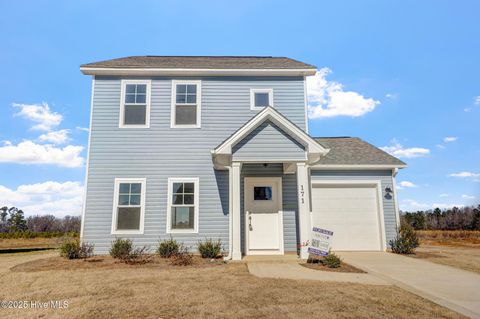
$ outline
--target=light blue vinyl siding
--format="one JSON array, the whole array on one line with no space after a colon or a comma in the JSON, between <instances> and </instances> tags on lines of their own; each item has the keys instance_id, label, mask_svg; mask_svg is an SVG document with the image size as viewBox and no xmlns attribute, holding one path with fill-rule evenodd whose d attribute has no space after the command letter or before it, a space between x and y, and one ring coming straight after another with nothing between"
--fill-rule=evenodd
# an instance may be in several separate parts
<instances>
[{"instance_id":1,"label":"light blue vinyl siding","mask_svg":"<svg viewBox=\"0 0 480 319\"><path fill-rule=\"evenodd\" d=\"M232 153L232 160L237 161L253 161L257 160L261 161L290 160L294 161L296 160L301 161L306 159L305 150L304 146L299 143L283 131L276 125L269 121L265 121L255 129L237 144L233 148Z\"/></svg>"},{"instance_id":2,"label":"light blue vinyl siding","mask_svg":"<svg viewBox=\"0 0 480 319\"><path fill-rule=\"evenodd\" d=\"M106 253L115 237L133 238L135 244L153 246L161 239L169 237L166 233L167 193L167 177L198 177L200 190L199 229L198 234L177 234L171 235L194 249L198 240L207 237L220 238L226 249L228 246L228 171L214 171L210 150L216 147L259 111L250 110L250 88L273 88L275 108L301 128L306 129L305 117L303 77L220 77L202 78L202 96L201 129L170 129L171 99L171 78L152 78L151 99L150 128L119 128L119 116L121 79L117 77L97 77L95 81L89 164L89 171L87 175L87 192L83 240L95 244L96 253ZM111 235L114 183L114 179L123 177L138 178L146 178L145 230L143 235Z\"/></svg>"},{"instance_id":3,"label":"light blue vinyl siding","mask_svg":"<svg viewBox=\"0 0 480 319\"><path fill-rule=\"evenodd\" d=\"M297 236L298 232L297 224L298 213L297 183L296 174L283 175L283 164L272 163L265 166L262 164L243 164L241 174L241 232L242 252L245 252L245 221L244 198L244 177L282 177L282 196L284 243L284 248L285 252L296 252L299 240Z\"/></svg>"},{"instance_id":4,"label":"light blue vinyl siding","mask_svg":"<svg viewBox=\"0 0 480 319\"><path fill-rule=\"evenodd\" d=\"M393 196L389 197L384 195L386 195L384 190L387 186L391 188L393 184L392 173L390 170L382 171L331 171L311 170L311 181L320 180L380 180L381 182L384 217L386 238L386 242L388 245L389 240L393 239L396 234L396 216L394 198Z\"/></svg>"}]
</instances>

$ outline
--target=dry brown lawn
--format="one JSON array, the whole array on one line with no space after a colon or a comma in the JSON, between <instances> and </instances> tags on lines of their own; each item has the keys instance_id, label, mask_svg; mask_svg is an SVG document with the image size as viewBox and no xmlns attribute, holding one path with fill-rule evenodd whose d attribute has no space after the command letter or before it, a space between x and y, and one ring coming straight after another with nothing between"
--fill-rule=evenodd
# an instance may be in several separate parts
<instances>
[{"instance_id":1,"label":"dry brown lawn","mask_svg":"<svg viewBox=\"0 0 480 319\"><path fill-rule=\"evenodd\" d=\"M68 300L68 309L0 309L0 317L5 318L229 318L306 318L310 317L355 318L464 318L458 314L394 286L381 286L258 278L250 275L245 263L236 263L180 267L163 264L134 266L117 264L104 260L106 267L97 267L98 262L63 261L53 258L39 262L34 260L55 256L55 252L36 252L32 253L0 255L0 300ZM48 267L55 259L60 265Z\"/></svg>"},{"instance_id":2,"label":"dry brown lawn","mask_svg":"<svg viewBox=\"0 0 480 319\"><path fill-rule=\"evenodd\" d=\"M331 268L321 263L304 263L300 264L301 266L312 269L322 271L338 272L355 273L364 273L366 272L342 261L340 267L335 268Z\"/></svg>"},{"instance_id":3,"label":"dry brown lawn","mask_svg":"<svg viewBox=\"0 0 480 319\"><path fill-rule=\"evenodd\" d=\"M469 271L480 273L480 231L417 231L420 241L420 247L416 249L415 255L408 255L411 257L424 259L436 263L454 267Z\"/></svg>"}]
</instances>

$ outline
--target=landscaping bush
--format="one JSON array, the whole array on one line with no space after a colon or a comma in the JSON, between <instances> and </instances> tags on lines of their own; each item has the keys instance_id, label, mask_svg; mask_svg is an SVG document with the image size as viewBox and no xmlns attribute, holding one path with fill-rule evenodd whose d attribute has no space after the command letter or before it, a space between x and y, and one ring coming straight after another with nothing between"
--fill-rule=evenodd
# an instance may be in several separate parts
<instances>
[{"instance_id":1,"label":"landscaping bush","mask_svg":"<svg viewBox=\"0 0 480 319\"><path fill-rule=\"evenodd\" d=\"M125 239L117 238L111 243L111 248L109 252L112 257L116 259L124 259L128 257L131 254L132 250L133 242L129 239Z\"/></svg>"},{"instance_id":2,"label":"landscaping bush","mask_svg":"<svg viewBox=\"0 0 480 319\"><path fill-rule=\"evenodd\" d=\"M216 258L221 256L222 246L220 238L216 241L210 238L211 239L205 239L205 241L199 241L198 244L198 250L203 258Z\"/></svg>"},{"instance_id":3,"label":"landscaping bush","mask_svg":"<svg viewBox=\"0 0 480 319\"><path fill-rule=\"evenodd\" d=\"M152 261L152 255L148 254L147 250L148 250L146 246L142 246L144 247L139 247L134 249L128 254L122 257L122 261L128 264L144 264Z\"/></svg>"},{"instance_id":4,"label":"landscaping bush","mask_svg":"<svg viewBox=\"0 0 480 319\"><path fill-rule=\"evenodd\" d=\"M390 240L389 244L391 248L392 252L399 254L413 254L415 249L419 246L419 241L416 234L414 230L411 226L407 225L402 225L395 239Z\"/></svg>"},{"instance_id":5,"label":"landscaping bush","mask_svg":"<svg viewBox=\"0 0 480 319\"><path fill-rule=\"evenodd\" d=\"M180 249L183 246L171 237L169 238L171 239L160 241L157 249L157 253L163 258L169 258L178 253Z\"/></svg>"},{"instance_id":6,"label":"landscaping bush","mask_svg":"<svg viewBox=\"0 0 480 319\"><path fill-rule=\"evenodd\" d=\"M60 256L70 259L85 259L93 256L94 246L93 244L85 243L80 244L80 240L70 240L63 243L60 247Z\"/></svg>"},{"instance_id":7,"label":"landscaping bush","mask_svg":"<svg viewBox=\"0 0 480 319\"><path fill-rule=\"evenodd\" d=\"M193 264L193 256L189 251L187 247L181 247L179 251L170 258L171 262L172 265L179 266L187 266Z\"/></svg>"},{"instance_id":8,"label":"landscaping bush","mask_svg":"<svg viewBox=\"0 0 480 319\"><path fill-rule=\"evenodd\" d=\"M67 241L63 243L60 247L60 255L68 259L76 259L80 258L80 244L79 240L74 240L70 241Z\"/></svg>"},{"instance_id":9,"label":"landscaping bush","mask_svg":"<svg viewBox=\"0 0 480 319\"><path fill-rule=\"evenodd\" d=\"M334 253L330 251L328 255L322 258L321 263L330 268L337 268L341 266L341 258Z\"/></svg>"}]
</instances>

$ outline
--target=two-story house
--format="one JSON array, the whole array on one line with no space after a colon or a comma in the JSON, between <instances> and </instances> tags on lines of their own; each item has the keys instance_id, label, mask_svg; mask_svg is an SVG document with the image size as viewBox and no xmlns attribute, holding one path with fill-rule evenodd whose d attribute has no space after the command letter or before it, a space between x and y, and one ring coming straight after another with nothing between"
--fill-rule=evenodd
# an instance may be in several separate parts
<instances>
[{"instance_id":1,"label":"two-story house","mask_svg":"<svg viewBox=\"0 0 480 319\"><path fill-rule=\"evenodd\" d=\"M305 246L311 235L312 226L317 226L334 232L333 250L385 250L389 239L394 238L399 220L395 186L395 174L406 164L358 138L345 137L315 138L308 135L306 77L316 74L315 66L284 57L183 56L136 56L81 65L80 70L87 75L92 75L91 117L86 182L86 195L82 219L81 239L95 244L96 253L107 253L114 237L130 238L138 245L153 245L170 236L194 248L198 240L206 238L221 238L230 259L241 259L243 255L297 253L303 258L307 257Z\"/></svg>"}]
</instances>

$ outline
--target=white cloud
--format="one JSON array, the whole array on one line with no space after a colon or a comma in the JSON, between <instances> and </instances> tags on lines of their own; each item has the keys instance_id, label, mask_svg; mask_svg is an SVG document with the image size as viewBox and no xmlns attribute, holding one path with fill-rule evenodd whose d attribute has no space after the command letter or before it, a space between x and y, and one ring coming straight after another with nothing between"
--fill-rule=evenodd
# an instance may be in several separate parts
<instances>
[{"instance_id":1,"label":"white cloud","mask_svg":"<svg viewBox=\"0 0 480 319\"><path fill-rule=\"evenodd\" d=\"M55 144L62 144L66 143L69 139L69 135L70 131L69 129L64 129L57 131L53 131L43 134L39 136L39 140L43 142L49 142Z\"/></svg>"},{"instance_id":2,"label":"white cloud","mask_svg":"<svg viewBox=\"0 0 480 319\"><path fill-rule=\"evenodd\" d=\"M463 172L454 173L447 175L451 177L466 178L480 178L480 173L476 173L465 171L461 171Z\"/></svg>"},{"instance_id":3,"label":"white cloud","mask_svg":"<svg viewBox=\"0 0 480 319\"><path fill-rule=\"evenodd\" d=\"M474 196L463 194L461 197L465 199L475 199L475 196Z\"/></svg>"},{"instance_id":4,"label":"white cloud","mask_svg":"<svg viewBox=\"0 0 480 319\"><path fill-rule=\"evenodd\" d=\"M37 144L29 140L26 140L15 145L10 142L4 142L4 146L0 146L0 162L5 162L24 164L52 164L65 167L82 167L85 159L80 155L84 147L80 146L68 145L62 148L58 148L52 145L46 144L45 145Z\"/></svg>"},{"instance_id":5,"label":"white cloud","mask_svg":"<svg viewBox=\"0 0 480 319\"><path fill-rule=\"evenodd\" d=\"M81 127L77 126L76 129L80 131L89 132L89 128L83 127Z\"/></svg>"},{"instance_id":6,"label":"white cloud","mask_svg":"<svg viewBox=\"0 0 480 319\"><path fill-rule=\"evenodd\" d=\"M442 140L446 143L453 142L457 140L459 138L457 137L446 137Z\"/></svg>"},{"instance_id":7,"label":"white cloud","mask_svg":"<svg viewBox=\"0 0 480 319\"><path fill-rule=\"evenodd\" d=\"M83 186L78 182L72 182L70 181L62 183L51 181L47 182L23 185L18 186L16 190L10 189L0 184L0 206L14 206L23 210L26 215L45 214L52 214L59 217L67 215L80 215L83 202Z\"/></svg>"},{"instance_id":8,"label":"white cloud","mask_svg":"<svg viewBox=\"0 0 480 319\"><path fill-rule=\"evenodd\" d=\"M426 148L415 147L411 148L405 148L399 143L394 139L391 143L393 145L389 146L380 147L382 150L392 155L393 156L401 158L411 158L422 157L426 156L430 154L430 150Z\"/></svg>"},{"instance_id":9,"label":"white cloud","mask_svg":"<svg viewBox=\"0 0 480 319\"><path fill-rule=\"evenodd\" d=\"M398 98L399 94L397 93L387 93L385 96L386 98L394 100Z\"/></svg>"},{"instance_id":10,"label":"white cloud","mask_svg":"<svg viewBox=\"0 0 480 319\"><path fill-rule=\"evenodd\" d=\"M445 149L446 147L444 145L440 144L436 144L436 147L440 149Z\"/></svg>"},{"instance_id":11,"label":"white cloud","mask_svg":"<svg viewBox=\"0 0 480 319\"><path fill-rule=\"evenodd\" d=\"M442 198L448 197L450 196L450 195L446 193L443 193L438 196Z\"/></svg>"},{"instance_id":12,"label":"white cloud","mask_svg":"<svg viewBox=\"0 0 480 319\"><path fill-rule=\"evenodd\" d=\"M480 96L476 96L475 98L474 96L474 104L476 105L480 105Z\"/></svg>"},{"instance_id":13,"label":"white cloud","mask_svg":"<svg viewBox=\"0 0 480 319\"><path fill-rule=\"evenodd\" d=\"M405 211L411 210L422 209L428 209L430 206L428 204L417 202L416 200L410 199L406 199L401 202L401 209Z\"/></svg>"},{"instance_id":14,"label":"white cloud","mask_svg":"<svg viewBox=\"0 0 480 319\"><path fill-rule=\"evenodd\" d=\"M464 112L471 112L472 110L472 108L464 108Z\"/></svg>"},{"instance_id":15,"label":"white cloud","mask_svg":"<svg viewBox=\"0 0 480 319\"><path fill-rule=\"evenodd\" d=\"M327 68L322 68L317 72L315 76L307 77L308 109L309 118L324 118L340 116L344 116L357 117L362 116L369 112L373 111L380 102L371 98L366 98L362 95L353 91L345 91L341 83L327 80L326 76L330 74L331 70Z\"/></svg>"},{"instance_id":16,"label":"white cloud","mask_svg":"<svg viewBox=\"0 0 480 319\"><path fill-rule=\"evenodd\" d=\"M399 183L400 187L407 188L414 188L418 187L417 185L409 181L402 181Z\"/></svg>"},{"instance_id":17,"label":"white cloud","mask_svg":"<svg viewBox=\"0 0 480 319\"><path fill-rule=\"evenodd\" d=\"M31 128L37 130L50 131L54 127L59 125L63 119L62 115L56 112L52 112L49 107L47 103L43 102L42 104L23 104L13 103L13 106L20 108L20 111L13 116L19 116L32 121L37 124Z\"/></svg>"}]
</instances>

